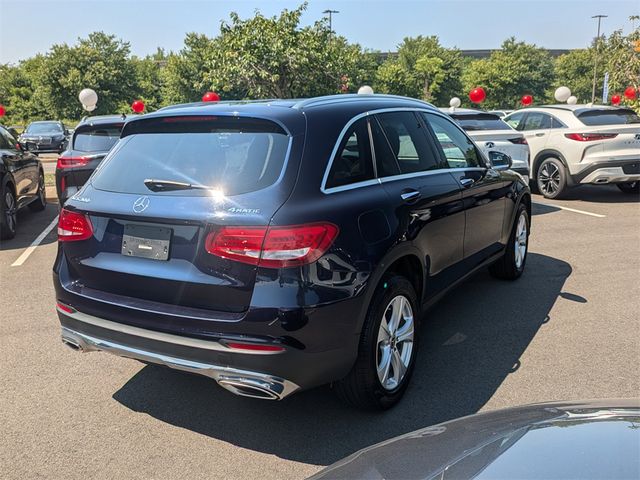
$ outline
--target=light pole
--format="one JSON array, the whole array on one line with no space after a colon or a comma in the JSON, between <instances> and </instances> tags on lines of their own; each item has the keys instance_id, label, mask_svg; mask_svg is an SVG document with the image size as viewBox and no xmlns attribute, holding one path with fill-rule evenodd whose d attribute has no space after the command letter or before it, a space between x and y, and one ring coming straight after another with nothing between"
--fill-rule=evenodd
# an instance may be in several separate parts
<instances>
[{"instance_id":1,"label":"light pole","mask_svg":"<svg viewBox=\"0 0 640 480\"><path fill-rule=\"evenodd\" d=\"M597 67L599 52L600 31L601 21L602 18L607 18L607 15L595 15L590 18L597 18L598 23L597 24L597 33L595 49L594 70L593 74L592 95L591 103L593 104L595 102L596 82L597 71Z\"/></svg>"},{"instance_id":2,"label":"light pole","mask_svg":"<svg viewBox=\"0 0 640 480\"><path fill-rule=\"evenodd\" d=\"M332 14L335 14L340 13L339 11L335 10L328 9L322 12L322 13L326 15L327 13L329 17L329 24L331 34L333 32L332 27Z\"/></svg>"}]
</instances>

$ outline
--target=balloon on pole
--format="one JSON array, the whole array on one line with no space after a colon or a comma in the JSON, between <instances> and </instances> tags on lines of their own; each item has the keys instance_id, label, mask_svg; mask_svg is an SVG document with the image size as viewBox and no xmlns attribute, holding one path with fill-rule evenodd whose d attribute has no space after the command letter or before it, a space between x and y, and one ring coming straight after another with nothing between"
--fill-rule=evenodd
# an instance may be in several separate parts
<instances>
[{"instance_id":1,"label":"balloon on pole","mask_svg":"<svg viewBox=\"0 0 640 480\"><path fill-rule=\"evenodd\" d=\"M6 111L4 106L0 104L0 117L3 117L6 113Z\"/></svg>"},{"instance_id":2,"label":"balloon on pole","mask_svg":"<svg viewBox=\"0 0 640 480\"><path fill-rule=\"evenodd\" d=\"M577 97L572 95L566 100L567 104L572 105L578 104L577 103Z\"/></svg>"},{"instance_id":3,"label":"balloon on pole","mask_svg":"<svg viewBox=\"0 0 640 480\"><path fill-rule=\"evenodd\" d=\"M621 96L618 94L613 94L611 98L611 104L614 105L619 105L621 102Z\"/></svg>"},{"instance_id":4,"label":"balloon on pole","mask_svg":"<svg viewBox=\"0 0 640 480\"><path fill-rule=\"evenodd\" d=\"M556 88L554 96L555 98L558 102L566 102L571 96L571 91L568 87L564 86L563 86Z\"/></svg>"},{"instance_id":5,"label":"balloon on pole","mask_svg":"<svg viewBox=\"0 0 640 480\"><path fill-rule=\"evenodd\" d=\"M458 97L452 97L449 103L450 107L455 108L456 108L460 107L461 103L461 99Z\"/></svg>"},{"instance_id":6,"label":"balloon on pole","mask_svg":"<svg viewBox=\"0 0 640 480\"><path fill-rule=\"evenodd\" d=\"M140 100L135 100L132 104L131 106L132 110L136 113L141 113L143 112L145 108L145 104Z\"/></svg>"},{"instance_id":7,"label":"balloon on pole","mask_svg":"<svg viewBox=\"0 0 640 480\"><path fill-rule=\"evenodd\" d=\"M636 89L632 86L630 86L626 88L624 92L624 95L627 99L632 100L636 98L637 94Z\"/></svg>"},{"instance_id":8,"label":"balloon on pole","mask_svg":"<svg viewBox=\"0 0 640 480\"><path fill-rule=\"evenodd\" d=\"M532 96L527 94L528 95L523 95L521 99L521 103L525 106L528 106L532 104L533 102L533 98Z\"/></svg>"},{"instance_id":9,"label":"balloon on pole","mask_svg":"<svg viewBox=\"0 0 640 480\"><path fill-rule=\"evenodd\" d=\"M93 89L85 88L79 94L78 98L82 105L85 110L90 111L94 110L97 104L98 100L98 95Z\"/></svg>"},{"instance_id":10,"label":"balloon on pole","mask_svg":"<svg viewBox=\"0 0 640 480\"><path fill-rule=\"evenodd\" d=\"M357 94L369 95L374 93L373 88L367 85L364 85L359 88Z\"/></svg>"},{"instance_id":11,"label":"balloon on pole","mask_svg":"<svg viewBox=\"0 0 640 480\"><path fill-rule=\"evenodd\" d=\"M204 102L216 102L220 101L220 97L216 92L208 91L203 95L202 100Z\"/></svg>"},{"instance_id":12,"label":"balloon on pole","mask_svg":"<svg viewBox=\"0 0 640 480\"><path fill-rule=\"evenodd\" d=\"M486 98L486 94L483 88L481 87L476 87L469 92L469 99L474 103L478 103L476 104L482 103L485 99Z\"/></svg>"}]
</instances>

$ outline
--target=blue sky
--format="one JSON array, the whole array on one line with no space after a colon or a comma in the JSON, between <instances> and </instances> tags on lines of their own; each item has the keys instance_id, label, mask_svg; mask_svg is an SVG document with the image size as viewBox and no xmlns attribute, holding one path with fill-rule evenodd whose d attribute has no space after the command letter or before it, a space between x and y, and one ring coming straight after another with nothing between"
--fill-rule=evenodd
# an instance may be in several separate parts
<instances>
[{"instance_id":1,"label":"blue sky","mask_svg":"<svg viewBox=\"0 0 640 480\"><path fill-rule=\"evenodd\" d=\"M404 36L438 35L445 46L466 49L497 48L505 38L511 36L549 48L580 48L588 44L595 35L596 25L590 16L604 13L610 17L603 20L603 33L622 28L628 32L632 26L627 17L640 14L640 0L425 0L421 1L385 0L311 0L302 21L308 25L321 16L322 11L329 8L341 11L334 18L333 27L337 33L366 47L385 51L394 50ZM302 1L216 0L0 0L0 63L13 62L47 51L53 43L74 43L77 37L98 30L113 34L131 43L132 53L142 55L153 52L157 46L176 51L182 47L185 33L193 31L213 35L217 34L221 20L228 19L229 12L236 11L243 17L251 16L257 8L265 15L273 15L285 8L295 8Z\"/></svg>"}]
</instances>

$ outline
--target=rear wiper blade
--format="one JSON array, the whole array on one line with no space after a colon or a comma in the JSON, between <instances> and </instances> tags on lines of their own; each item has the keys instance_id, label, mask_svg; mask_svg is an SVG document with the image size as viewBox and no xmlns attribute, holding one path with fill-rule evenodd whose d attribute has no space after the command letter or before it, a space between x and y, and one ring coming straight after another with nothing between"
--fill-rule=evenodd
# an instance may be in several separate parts
<instances>
[{"instance_id":1,"label":"rear wiper blade","mask_svg":"<svg viewBox=\"0 0 640 480\"><path fill-rule=\"evenodd\" d=\"M172 180L145 179L144 182L145 186L152 191L156 192L163 191L189 190L194 189L203 189L208 190L212 188L205 185L198 184L194 184Z\"/></svg>"}]
</instances>

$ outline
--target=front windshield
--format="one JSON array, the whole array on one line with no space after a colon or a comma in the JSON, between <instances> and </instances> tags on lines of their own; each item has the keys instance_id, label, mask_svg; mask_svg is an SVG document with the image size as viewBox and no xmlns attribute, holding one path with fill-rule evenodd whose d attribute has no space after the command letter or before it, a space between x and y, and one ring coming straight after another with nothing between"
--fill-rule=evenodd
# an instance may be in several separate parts
<instances>
[{"instance_id":1,"label":"front windshield","mask_svg":"<svg viewBox=\"0 0 640 480\"><path fill-rule=\"evenodd\" d=\"M45 122L41 123L33 123L26 128L26 133L32 134L51 133L63 133L63 130L60 124L55 122Z\"/></svg>"}]
</instances>

